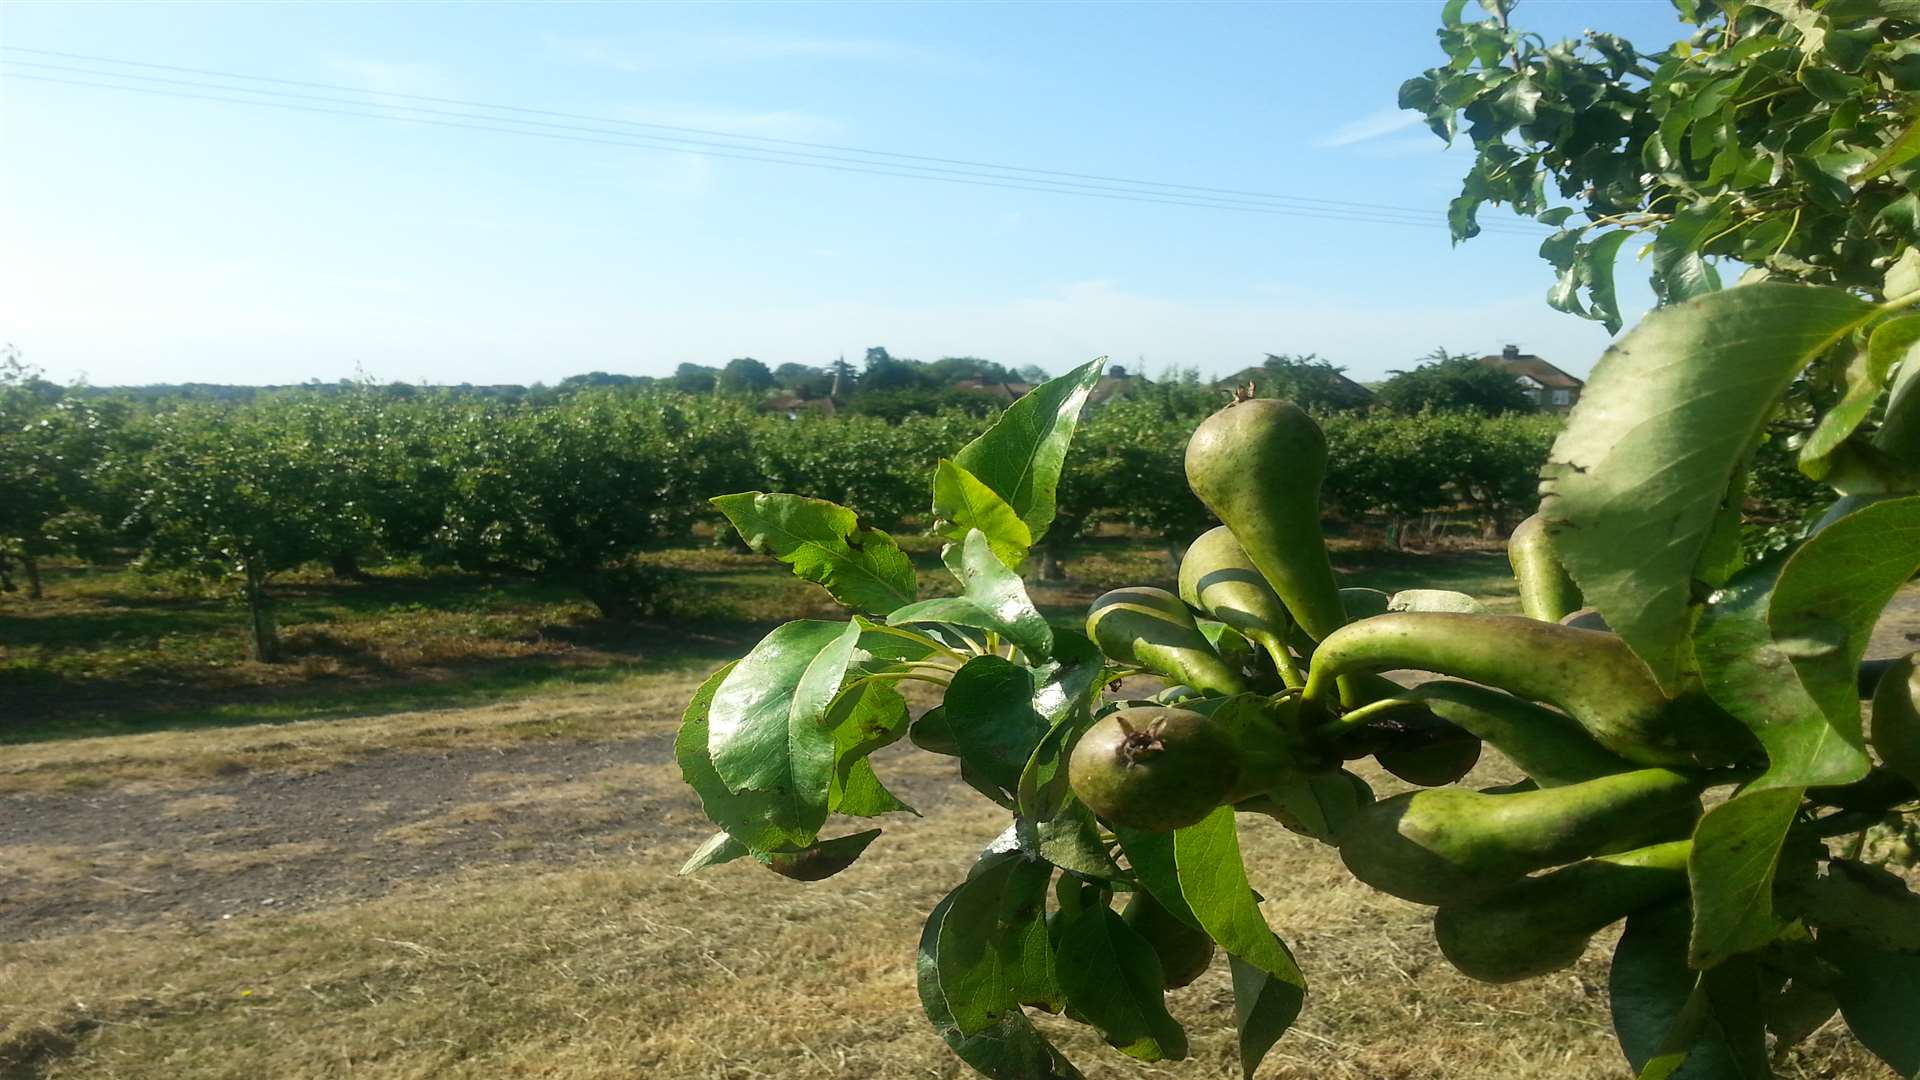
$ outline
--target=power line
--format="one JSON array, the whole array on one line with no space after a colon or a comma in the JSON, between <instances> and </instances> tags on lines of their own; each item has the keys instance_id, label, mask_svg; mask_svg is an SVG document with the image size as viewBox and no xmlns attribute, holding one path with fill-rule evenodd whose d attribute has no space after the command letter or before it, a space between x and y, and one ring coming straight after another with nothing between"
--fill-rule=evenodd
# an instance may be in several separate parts
<instances>
[{"instance_id":1,"label":"power line","mask_svg":"<svg viewBox=\"0 0 1920 1080\"><path fill-rule=\"evenodd\" d=\"M1214 196L1180 195L1095 184L1016 177L1003 177L964 170L886 163L874 163L833 155L739 147L726 142L626 133L599 128L484 116L416 106L394 105L315 95L232 87L199 81L95 71L90 69L22 61L0 60L0 65L24 67L218 91L222 93L241 93L353 106L357 108L395 109L463 120L483 120L531 127L611 136L652 149L678 150L684 145L726 150L748 149L760 155L747 160L777 161L790 164L807 164L807 160L787 161L788 157L865 166L880 165L892 171L886 175L909 175L926 179L943 179L944 175L993 180L1014 180L1026 190L1054 190L1070 194L1115 192L1131 196L1174 197L1183 205L1216 205L1225 207L1273 209L1274 204ZM1435 212L1365 213L1364 219L1391 217L1408 224L1431 225L1437 220ZM1340 220L1362 220L1362 212L1337 208L1283 207L1329 215L1344 215ZM117 89L119 84L85 84Z\"/></svg>"},{"instance_id":2,"label":"power line","mask_svg":"<svg viewBox=\"0 0 1920 1080\"><path fill-rule=\"evenodd\" d=\"M160 64L52 50L0 45L0 51L5 51L165 71L417 101L636 128L829 151L1015 173L1124 184L1133 187L1145 187L1366 210L1431 215L1429 209L1237 189L1213 187L1009 165L972 160L902 153L835 144L724 132L711 129L637 121L452 98L359 88L335 84L278 78L202 68ZM94 71L112 77L134 77Z\"/></svg>"},{"instance_id":3,"label":"power line","mask_svg":"<svg viewBox=\"0 0 1920 1080\"><path fill-rule=\"evenodd\" d=\"M1062 182L1016 178L991 178L987 175L962 173L958 170L939 170L959 174L950 176L900 170L925 168L878 162L884 168L832 163L849 159L805 160L764 155L783 151L749 153L727 152L736 149L759 150L753 147L737 148L718 143L702 145L702 149L657 145L662 137L604 131L614 138L600 138L543 130L539 127L595 131L539 122L420 109L414 106L391 106L376 102L342 102L366 108L436 113L468 120L488 120L494 123L483 124L380 112L325 107L230 96L235 93L312 97L234 87L217 87L223 94L209 94L0 71L0 77L162 96L381 120L396 120L427 125L684 154L701 154L722 158L967 185L1080 196L1123 201L1368 224L1386 224L1428 228L1438 223L1437 217L1422 220L1327 207L1287 207L1202 196L1171 198L1123 189L1092 190L1090 185L1066 185ZM154 77L61 68L108 78L181 83L185 80L161 80ZM1539 235L1493 225L1482 229L1514 235ZM0 60L0 65L57 67ZM523 127L500 127L501 123L527 125ZM210 84L188 83L206 88ZM821 159L827 155L807 155Z\"/></svg>"}]
</instances>

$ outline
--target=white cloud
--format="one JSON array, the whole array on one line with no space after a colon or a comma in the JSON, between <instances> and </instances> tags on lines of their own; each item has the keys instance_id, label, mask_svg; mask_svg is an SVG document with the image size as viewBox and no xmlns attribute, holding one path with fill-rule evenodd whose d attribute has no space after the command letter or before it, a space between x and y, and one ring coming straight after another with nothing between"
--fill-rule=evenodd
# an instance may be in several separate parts
<instances>
[{"instance_id":1,"label":"white cloud","mask_svg":"<svg viewBox=\"0 0 1920 1080\"><path fill-rule=\"evenodd\" d=\"M1316 139L1314 145L1324 149L1343 148L1385 137L1422 123L1417 113L1394 108L1377 110L1356 119L1327 134Z\"/></svg>"}]
</instances>

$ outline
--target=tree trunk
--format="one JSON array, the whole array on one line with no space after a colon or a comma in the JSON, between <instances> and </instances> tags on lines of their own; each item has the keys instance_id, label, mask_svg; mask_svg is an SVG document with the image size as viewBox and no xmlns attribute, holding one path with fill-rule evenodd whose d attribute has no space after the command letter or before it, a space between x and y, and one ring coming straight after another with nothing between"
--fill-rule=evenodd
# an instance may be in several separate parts
<instances>
[{"instance_id":1,"label":"tree trunk","mask_svg":"<svg viewBox=\"0 0 1920 1080\"><path fill-rule=\"evenodd\" d=\"M26 554L20 558L27 581L29 599L36 600L43 600L43 592L42 581L36 555Z\"/></svg>"},{"instance_id":2,"label":"tree trunk","mask_svg":"<svg viewBox=\"0 0 1920 1080\"><path fill-rule=\"evenodd\" d=\"M1043 581L1057 582L1066 580L1065 562L1060 558L1058 547L1052 544L1047 544L1040 549L1041 559L1040 576Z\"/></svg>"},{"instance_id":3,"label":"tree trunk","mask_svg":"<svg viewBox=\"0 0 1920 1080\"><path fill-rule=\"evenodd\" d=\"M350 552L333 554L329 560L331 574L335 579L361 581L366 580L366 575L359 563L357 554Z\"/></svg>"},{"instance_id":4,"label":"tree trunk","mask_svg":"<svg viewBox=\"0 0 1920 1080\"><path fill-rule=\"evenodd\" d=\"M277 623L271 600L266 591L266 573L254 560L246 562L245 595L250 618L252 652L255 659L262 662L276 662L282 657L277 633Z\"/></svg>"},{"instance_id":5,"label":"tree trunk","mask_svg":"<svg viewBox=\"0 0 1920 1080\"><path fill-rule=\"evenodd\" d=\"M595 569L580 572L577 576L578 586L582 592L596 607L603 618L614 621L632 621L640 615L641 609L631 591L617 574L611 574L603 570Z\"/></svg>"}]
</instances>

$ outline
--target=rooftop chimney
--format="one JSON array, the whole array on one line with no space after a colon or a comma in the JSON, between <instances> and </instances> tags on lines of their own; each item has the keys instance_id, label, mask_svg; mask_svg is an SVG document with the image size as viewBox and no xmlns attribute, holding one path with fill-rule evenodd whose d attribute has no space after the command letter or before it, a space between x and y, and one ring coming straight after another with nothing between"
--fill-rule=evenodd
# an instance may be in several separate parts
<instances>
[{"instance_id":1,"label":"rooftop chimney","mask_svg":"<svg viewBox=\"0 0 1920 1080\"><path fill-rule=\"evenodd\" d=\"M1517 360L1520 355L1519 346L1512 344L1508 344L1503 347L1502 359L1509 361Z\"/></svg>"}]
</instances>

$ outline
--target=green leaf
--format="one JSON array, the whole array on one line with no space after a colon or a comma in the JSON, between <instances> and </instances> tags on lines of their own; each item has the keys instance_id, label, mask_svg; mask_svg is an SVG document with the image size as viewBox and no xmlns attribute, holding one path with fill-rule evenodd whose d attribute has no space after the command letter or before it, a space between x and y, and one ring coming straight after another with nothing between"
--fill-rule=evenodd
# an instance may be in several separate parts
<instances>
[{"instance_id":1,"label":"green leaf","mask_svg":"<svg viewBox=\"0 0 1920 1080\"><path fill-rule=\"evenodd\" d=\"M1097 905L1074 912L1062 912L1058 962L1059 979L1068 1003L1121 1052L1142 1061L1179 1060L1186 1057L1188 1048L1185 1032L1165 1009L1164 978L1159 960L1150 943L1107 906Z\"/></svg>"},{"instance_id":2,"label":"green leaf","mask_svg":"<svg viewBox=\"0 0 1920 1080\"><path fill-rule=\"evenodd\" d=\"M1793 757L1824 762L1829 751L1846 761L1863 745L1855 691L1858 667L1880 614L1899 589L1920 571L1920 496L1881 501L1861 508L1822 529L1797 549L1782 569L1767 614L1775 639L1787 650L1803 685L1824 711L1831 730L1846 750L1834 749L1835 737L1825 736ZM1808 782L1843 783L1864 776L1864 766L1856 764L1841 774L1837 768L1821 775L1846 778ZM1795 772L1794 781L1811 774Z\"/></svg>"},{"instance_id":3,"label":"green leaf","mask_svg":"<svg viewBox=\"0 0 1920 1080\"><path fill-rule=\"evenodd\" d=\"M1720 503L1781 394L1806 364L1875 313L1872 306L1841 290L1758 282L1654 312L1605 353L1542 471L1542 511L1571 575L1587 600L1629 644L1670 692L1678 690L1686 663L1694 576L1712 534Z\"/></svg>"},{"instance_id":4,"label":"green leaf","mask_svg":"<svg viewBox=\"0 0 1920 1080\"><path fill-rule=\"evenodd\" d=\"M1723 202L1715 202L1688 208L1680 212L1657 234L1653 246L1654 288L1663 305L1674 305L1719 290L1720 282L1717 272L1704 258L1701 250L1707 240L1724 229L1732 218L1731 206Z\"/></svg>"},{"instance_id":5,"label":"green leaf","mask_svg":"<svg viewBox=\"0 0 1920 1080\"><path fill-rule=\"evenodd\" d=\"M1915 1003L1920 1001L1920 955L1883 951L1845 934L1829 933L1820 936L1819 955L1840 970L1833 989L1849 1029L1859 1041L1903 1077L1920 1076L1920 1024L1915 1024Z\"/></svg>"},{"instance_id":6,"label":"green leaf","mask_svg":"<svg viewBox=\"0 0 1920 1080\"><path fill-rule=\"evenodd\" d=\"M1055 515L1055 495L1062 466L1083 406L1099 380L1105 363L1102 357L1036 387L1010 406L988 430L964 447L954 458L954 464L970 473L998 495L1014 510L1035 542L1044 536ZM1017 567L1019 559L1007 559L1008 565Z\"/></svg>"},{"instance_id":7,"label":"green leaf","mask_svg":"<svg viewBox=\"0 0 1920 1080\"><path fill-rule=\"evenodd\" d=\"M886 532L862 526L853 511L831 502L788 494L747 492L710 499L754 550L789 564L800 578L823 585L837 601L864 612L885 613L913 601L918 588L912 563Z\"/></svg>"},{"instance_id":8,"label":"green leaf","mask_svg":"<svg viewBox=\"0 0 1920 1080\"><path fill-rule=\"evenodd\" d=\"M1861 171L1852 178L1856 187L1863 186L1920 156L1920 119L1908 124L1904 131Z\"/></svg>"},{"instance_id":9,"label":"green leaf","mask_svg":"<svg viewBox=\"0 0 1920 1080\"><path fill-rule=\"evenodd\" d=\"M868 678L851 682L838 693L824 721L834 733L835 761L828 796L829 811L851 816L872 817L894 812L916 813L912 807L899 800L881 784L868 759L873 751L896 741L906 733L910 716L906 702L889 681Z\"/></svg>"},{"instance_id":10,"label":"green leaf","mask_svg":"<svg viewBox=\"0 0 1920 1080\"><path fill-rule=\"evenodd\" d=\"M1579 255L1579 263L1589 294L1592 316L1603 323L1610 334L1618 333L1623 323L1618 301L1615 279L1615 265L1619 249L1631 234L1628 230L1616 229L1601 236L1584 247Z\"/></svg>"},{"instance_id":11,"label":"green leaf","mask_svg":"<svg viewBox=\"0 0 1920 1080\"><path fill-rule=\"evenodd\" d=\"M945 458L938 464L935 475L933 512L937 520L935 531L952 539L963 539L971 529L978 529L986 535L994 551L1007 566L1018 569L1035 540L1029 527L1010 503L967 469Z\"/></svg>"},{"instance_id":12,"label":"green leaf","mask_svg":"<svg viewBox=\"0 0 1920 1080\"><path fill-rule=\"evenodd\" d=\"M1031 601L1023 580L1009 569L992 548L986 534L978 529L969 529L962 543L962 553L955 571L963 587L962 596L931 599L904 606L888 615L889 624L898 625L916 622L943 622L993 631L1022 650L1032 662L1040 662L1052 656L1053 630Z\"/></svg>"},{"instance_id":13,"label":"green leaf","mask_svg":"<svg viewBox=\"0 0 1920 1080\"><path fill-rule=\"evenodd\" d=\"M800 849L752 852L754 859L782 876L801 881L817 881L833 876L849 867L882 831L878 828L821 841Z\"/></svg>"},{"instance_id":14,"label":"green leaf","mask_svg":"<svg viewBox=\"0 0 1920 1080\"><path fill-rule=\"evenodd\" d=\"M1488 609L1484 604L1467 594L1452 590L1430 589L1408 589L1394 594L1389 604L1389 611L1447 612L1481 614L1487 613Z\"/></svg>"},{"instance_id":15,"label":"green leaf","mask_svg":"<svg viewBox=\"0 0 1920 1080\"><path fill-rule=\"evenodd\" d=\"M1030 1024L1024 1013L1016 1008L1000 1015L990 1027L970 1035L961 1032L954 1018L939 972L936 956L937 943L954 898L950 895L934 908L923 930L916 959L917 988L923 1009L938 1035L968 1065L991 1080L1085 1080L1082 1074Z\"/></svg>"},{"instance_id":16,"label":"green leaf","mask_svg":"<svg viewBox=\"0 0 1920 1080\"><path fill-rule=\"evenodd\" d=\"M1289 774L1264 794L1272 802L1272 814L1289 829L1330 844L1347 821L1373 801L1371 791L1361 778L1342 769L1325 772Z\"/></svg>"},{"instance_id":17,"label":"green leaf","mask_svg":"<svg viewBox=\"0 0 1920 1080\"><path fill-rule=\"evenodd\" d=\"M811 820L825 812L835 759L835 739L825 720L860 636L858 624L803 620L779 626L741 659L715 692L707 721L708 749L715 769L732 791L764 791L778 795L793 820Z\"/></svg>"},{"instance_id":18,"label":"green leaf","mask_svg":"<svg viewBox=\"0 0 1920 1080\"><path fill-rule=\"evenodd\" d=\"M963 1035L987 1031L1008 1013L1019 1013L1019 980L1035 977L1031 970L1020 976L1007 965L1010 956L1026 963L1027 931L1036 919L1041 921L1044 936L1044 898L1052 870L1047 864L1029 860L1017 852L1004 852L985 856L948 898L947 910L934 947L937 970L953 1022Z\"/></svg>"},{"instance_id":19,"label":"green leaf","mask_svg":"<svg viewBox=\"0 0 1920 1080\"><path fill-rule=\"evenodd\" d=\"M1896 18L1908 21L1920 20L1920 0L1830 0L1822 9L1822 13L1837 26L1876 18Z\"/></svg>"},{"instance_id":20,"label":"green leaf","mask_svg":"<svg viewBox=\"0 0 1920 1080\"><path fill-rule=\"evenodd\" d=\"M1824 413L1800 451L1800 468L1809 478L1820 479L1827 474L1832 453L1867 418L1894 364L1911 355L1920 355L1920 314L1887 320L1875 327L1865 348L1852 350L1842 376L1845 389L1842 398Z\"/></svg>"},{"instance_id":21,"label":"green leaf","mask_svg":"<svg viewBox=\"0 0 1920 1080\"><path fill-rule=\"evenodd\" d=\"M1022 846L1055 866L1089 877L1110 880L1123 876L1101 839L1098 821L1090 809L1069 795L1049 817L1043 820L1034 820L1023 815L1015 819Z\"/></svg>"},{"instance_id":22,"label":"green leaf","mask_svg":"<svg viewBox=\"0 0 1920 1080\"><path fill-rule=\"evenodd\" d=\"M1608 983L1615 1031L1629 1064L1641 1077L1664 1076L1684 1080L1766 1077L1764 1032L1757 1007L1749 1017L1735 1014L1737 986L1722 989L1719 980L1755 982L1751 966L1703 975L1687 967L1688 916L1684 904L1645 909L1630 916L1614 956ZM1752 1071L1757 1052L1761 1072ZM1704 984L1711 976L1716 985Z\"/></svg>"},{"instance_id":23,"label":"green leaf","mask_svg":"<svg viewBox=\"0 0 1920 1080\"><path fill-rule=\"evenodd\" d=\"M696 792L706 816L747 848L763 850L812 844L827 814L824 802L816 806L787 799L784 793L746 790L736 792L728 787L714 767L709 752L708 718L712 701L723 681L737 668L737 662L717 670L700 686L684 713L675 741L675 754L684 781Z\"/></svg>"},{"instance_id":24,"label":"green leaf","mask_svg":"<svg viewBox=\"0 0 1920 1080\"><path fill-rule=\"evenodd\" d=\"M1773 941L1784 924L1770 900L1782 845L1800 804L1804 787L1776 787L1747 792L1711 809L1696 826L1689 862L1689 877L1694 894L1693 929L1685 959L1694 966L1706 969Z\"/></svg>"},{"instance_id":25,"label":"green leaf","mask_svg":"<svg viewBox=\"0 0 1920 1080\"><path fill-rule=\"evenodd\" d=\"M1259 1065L1275 1043L1288 1031L1304 1005L1304 994L1298 984L1276 976L1257 965L1230 955L1229 961L1234 997L1234 1007L1239 1055L1245 1080L1253 1080Z\"/></svg>"},{"instance_id":26,"label":"green leaf","mask_svg":"<svg viewBox=\"0 0 1920 1080\"><path fill-rule=\"evenodd\" d=\"M959 747L962 759L977 770L980 777L1007 791L1016 791L1022 771L1051 726L1034 708L1035 679L1033 670L995 656L978 656L969 660L952 678L943 702L946 723Z\"/></svg>"},{"instance_id":27,"label":"green leaf","mask_svg":"<svg viewBox=\"0 0 1920 1080\"><path fill-rule=\"evenodd\" d=\"M751 850L728 833L723 831L714 834L693 853L678 871L679 876L689 875L710 867L720 865L751 854Z\"/></svg>"}]
</instances>

